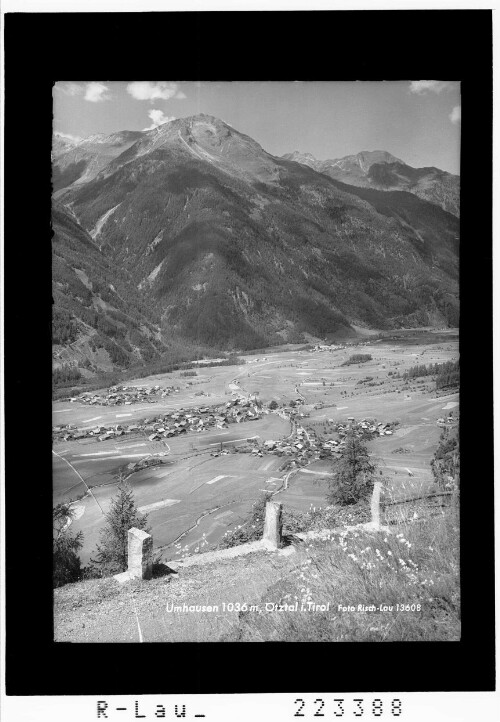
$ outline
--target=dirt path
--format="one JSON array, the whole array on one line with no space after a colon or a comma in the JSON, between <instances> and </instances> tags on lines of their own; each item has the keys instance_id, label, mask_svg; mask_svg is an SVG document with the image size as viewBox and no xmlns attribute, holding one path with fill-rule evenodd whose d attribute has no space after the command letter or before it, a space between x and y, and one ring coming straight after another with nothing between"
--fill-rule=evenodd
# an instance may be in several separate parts
<instances>
[{"instance_id":1,"label":"dirt path","mask_svg":"<svg viewBox=\"0 0 500 722\"><path fill-rule=\"evenodd\" d=\"M52 453L67 464L77 476L81 481L84 485L88 493L90 494L104 516L104 511L92 492L92 491L78 471L74 467L68 460L56 452L57 451L52 450Z\"/></svg>"}]
</instances>

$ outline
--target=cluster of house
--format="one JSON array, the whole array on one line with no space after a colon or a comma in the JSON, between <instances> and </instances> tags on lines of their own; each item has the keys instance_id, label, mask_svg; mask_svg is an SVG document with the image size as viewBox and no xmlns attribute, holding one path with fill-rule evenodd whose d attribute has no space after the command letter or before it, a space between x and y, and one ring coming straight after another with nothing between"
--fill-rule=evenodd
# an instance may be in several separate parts
<instances>
[{"instance_id":1,"label":"cluster of house","mask_svg":"<svg viewBox=\"0 0 500 722\"><path fill-rule=\"evenodd\" d=\"M351 348L361 346L369 346L373 344L373 341L369 340L364 341L346 342L338 345L332 344L324 344L316 343L313 347L309 349L309 352L322 351L332 351L344 350L347 348Z\"/></svg>"},{"instance_id":2,"label":"cluster of house","mask_svg":"<svg viewBox=\"0 0 500 722\"><path fill-rule=\"evenodd\" d=\"M309 350L310 352L321 351L329 351L331 352L341 350L346 348L346 346L344 345L336 345L330 344L332 345L324 344L316 344Z\"/></svg>"},{"instance_id":3,"label":"cluster of house","mask_svg":"<svg viewBox=\"0 0 500 722\"><path fill-rule=\"evenodd\" d=\"M68 398L72 402L79 402L91 405L109 406L116 405L128 405L136 403L145 402L153 403L157 400L150 397L165 397L173 393L177 393L181 390L175 386L161 387L158 385L150 387L120 386L111 387L102 395L86 392L76 397Z\"/></svg>"},{"instance_id":4,"label":"cluster of house","mask_svg":"<svg viewBox=\"0 0 500 722\"><path fill-rule=\"evenodd\" d=\"M238 447L236 451L262 457L264 453L287 457L287 466L303 465L314 459L324 458L322 445L317 439L314 434L309 433L301 427L297 426L293 434L286 439L261 441L257 439L248 439L246 444Z\"/></svg>"},{"instance_id":5,"label":"cluster of house","mask_svg":"<svg viewBox=\"0 0 500 722\"><path fill-rule=\"evenodd\" d=\"M123 425L119 424L108 426L99 425L94 427L79 428L73 424L53 426L53 439L59 441L65 441L78 440L86 438L97 437L99 441L103 441L140 430L140 426L136 424L134 425Z\"/></svg>"},{"instance_id":6,"label":"cluster of house","mask_svg":"<svg viewBox=\"0 0 500 722\"><path fill-rule=\"evenodd\" d=\"M157 466L163 463L161 458L155 456L141 459L138 461L127 464L126 469L126 477L133 473L152 466Z\"/></svg>"},{"instance_id":7,"label":"cluster of house","mask_svg":"<svg viewBox=\"0 0 500 722\"><path fill-rule=\"evenodd\" d=\"M348 417L347 422L341 422L333 425L332 430L337 432L340 437L344 437L349 433L353 433L358 436L372 438L377 436L392 435L399 422L393 422L385 423L379 422L375 419L366 419L356 422L354 417Z\"/></svg>"},{"instance_id":8,"label":"cluster of house","mask_svg":"<svg viewBox=\"0 0 500 722\"><path fill-rule=\"evenodd\" d=\"M263 412L257 402L238 397L218 407L204 407L186 410L180 409L176 412L162 415L152 424L144 426L144 431L150 432L149 440L154 441L188 432L200 432L208 428L213 427L220 429L226 429L232 423L239 423L243 421L256 420L260 418Z\"/></svg>"},{"instance_id":9,"label":"cluster of house","mask_svg":"<svg viewBox=\"0 0 500 722\"><path fill-rule=\"evenodd\" d=\"M457 421L458 420L451 415L445 418L443 417L438 418L437 423L438 426L443 427L447 427L448 425Z\"/></svg>"},{"instance_id":10,"label":"cluster of house","mask_svg":"<svg viewBox=\"0 0 500 722\"><path fill-rule=\"evenodd\" d=\"M213 407L201 407L194 409L179 409L174 412L162 414L151 419L147 418L130 425L117 424L110 426L98 426L80 429L73 425L61 425L53 428L54 438L58 440L76 440L88 437L96 437L101 442L127 433L142 432L148 435L149 441L156 441L190 432L200 432L210 427L222 429L227 428L230 423L239 423L243 421L256 420L261 417L263 411L255 399L236 398L221 406Z\"/></svg>"},{"instance_id":11,"label":"cluster of house","mask_svg":"<svg viewBox=\"0 0 500 722\"><path fill-rule=\"evenodd\" d=\"M274 454L281 457L288 457L281 469L303 466L316 459L338 458L341 454L346 443L346 436L349 431L353 431L358 435L373 438L378 436L391 435L400 422L391 422L386 424L378 423L374 420L363 419L357 423L353 417L349 417L348 422L335 424L333 428L338 434L338 439L319 440L315 432L307 431L302 426L296 426L295 431L291 437L276 441L272 440L260 441L256 439L249 439L245 445L237 447L237 451L261 457L264 453L269 454Z\"/></svg>"},{"instance_id":12,"label":"cluster of house","mask_svg":"<svg viewBox=\"0 0 500 722\"><path fill-rule=\"evenodd\" d=\"M353 417L349 417L346 423L339 423L334 425L332 429L338 433L338 439L328 439L320 441L315 433L311 431L307 432L304 428L297 426L293 439L287 439L279 441L266 441L262 443L253 442L252 454L260 454L264 452L291 457L290 465L302 465L313 459L321 459L337 457L341 454L346 442L347 432L353 432L359 436L367 436L371 438L387 435L391 435L400 422L378 423L374 420L363 419L357 423Z\"/></svg>"}]
</instances>

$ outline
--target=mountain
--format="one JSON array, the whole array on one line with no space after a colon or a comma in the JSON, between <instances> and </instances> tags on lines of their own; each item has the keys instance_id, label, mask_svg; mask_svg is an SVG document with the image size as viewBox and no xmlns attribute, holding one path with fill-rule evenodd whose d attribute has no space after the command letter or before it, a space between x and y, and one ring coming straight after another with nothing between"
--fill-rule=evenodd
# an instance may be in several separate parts
<instances>
[{"instance_id":1,"label":"mountain","mask_svg":"<svg viewBox=\"0 0 500 722\"><path fill-rule=\"evenodd\" d=\"M453 175L434 167L414 168L401 162L392 163L377 163L372 165L368 172L368 177L372 187L391 190L395 189L408 191L423 199L436 204L457 217L460 215L460 181L459 176Z\"/></svg>"},{"instance_id":2,"label":"mountain","mask_svg":"<svg viewBox=\"0 0 500 722\"><path fill-rule=\"evenodd\" d=\"M128 148L142 136L142 131L123 131L109 135L100 134L91 136L77 143L60 136L55 135L53 140L52 157L53 178L52 179L54 191L76 184L87 182L96 176L102 168Z\"/></svg>"},{"instance_id":3,"label":"mountain","mask_svg":"<svg viewBox=\"0 0 500 722\"><path fill-rule=\"evenodd\" d=\"M310 154L306 153L302 154L297 151L281 156L286 159L305 164L317 171L328 174L331 177L346 183L354 185L369 185L366 181L369 170L373 164L390 163L403 163L386 151L363 151L355 155L350 155L339 159L320 161Z\"/></svg>"},{"instance_id":4,"label":"mountain","mask_svg":"<svg viewBox=\"0 0 500 722\"><path fill-rule=\"evenodd\" d=\"M362 187L369 187L381 190L399 190L412 193L423 199L440 206L448 212L459 217L460 192L460 177L434 167L413 168L386 151L365 151L338 159L321 161L310 154L295 152L283 155L283 158L301 163L344 183Z\"/></svg>"},{"instance_id":5,"label":"mountain","mask_svg":"<svg viewBox=\"0 0 500 722\"><path fill-rule=\"evenodd\" d=\"M188 343L221 350L239 350L310 338L344 338L354 335L353 324L379 328L458 323L458 220L448 212L409 193L346 185L301 163L269 155L257 142L216 118L203 114L171 121L154 130L139 133L135 142L106 162L92 179L59 189L58 202L73 219L80 244L91 247L96 264L99 258L130 290L119 294L133 307L141 302L145 312L154 311L164 343ZM68 309L78 293L72 288L59 288Z\"/></svg>"},{"instance_id":6,"label":"mountain","mask_svg":"<svg viewBox=\"0 0 500 722\"><path fill-rule=\"evenodd\" d=\"M80 226L70 210L55 201L52 210L53 239L52 244L53 325L52 332L55 365L59 366L76 361L85 369L111 370L116 366L147 362L160 357L165 350L165 345L160 338L159 319L155 307L147 302L136 289L128 274L115 267L111 260L102 253L87 232Z\"/></svg>"}]
</instances>

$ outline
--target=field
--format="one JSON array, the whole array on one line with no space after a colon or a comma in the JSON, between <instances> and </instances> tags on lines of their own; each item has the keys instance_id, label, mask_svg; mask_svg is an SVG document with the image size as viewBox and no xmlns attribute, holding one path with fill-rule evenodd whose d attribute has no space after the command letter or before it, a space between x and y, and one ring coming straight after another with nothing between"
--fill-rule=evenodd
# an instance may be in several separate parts
<instances>
[{"instance_id":1,"label":"field","mask_svg":"<svg viewBox=\"0 0 500 722\"><path fill-rule=\"evenodd\" d=\"M127 382L131 385L152 386L156 384L180 386L180 392L159 402L113 407L64 402L54 403L54 424L73 424L80 428L103 424L130 423L168 410L226 403L234 391L257 395L265 407L273 400L286 407L294 400L303 398L301 426L321 438L330 439L332 424L352 418L400 423L393 434L374 439L368 446L394 496L407 496L432 487L430 463L441 432L436 420L458 410L458 393L437 397L432 380L426 377L405 382L401 374L415 364L440 363L458 358L457 334L424 332L398 333L396 338L365 340L361 346L309 351L289 350L243 357L246 365L197 369L197 376L186 378L176 372ZM259 441L282 439L291 433L291 422L272 412L257 420L172 438L167 441L149 442L147 435L131 434L105 442L89 439L54 444L54 502L75 500L76 517L71 528L84 531L85 541L80 557L85 564L92 554L111 498L116 492L117 473L129 463L154 453L162 453L162 465L137 472L129 477L139 509L148 512L155 546L167 561L182 553L191 553L218 542L226 531L240 524L262 489L276 491L276 499L301 511L325 503L325 476L332 470L329 460L315 461L290 477L287 488L281 488L286 474L278 469L284 460L274 455L257 456L237 453L212 457L212 451L241 445L247 438L258 437ZM341 366L354 353L370 354L373 359L365 363ZM90 486L92 494L80 499Z\"/></svg>"}]
</instances>

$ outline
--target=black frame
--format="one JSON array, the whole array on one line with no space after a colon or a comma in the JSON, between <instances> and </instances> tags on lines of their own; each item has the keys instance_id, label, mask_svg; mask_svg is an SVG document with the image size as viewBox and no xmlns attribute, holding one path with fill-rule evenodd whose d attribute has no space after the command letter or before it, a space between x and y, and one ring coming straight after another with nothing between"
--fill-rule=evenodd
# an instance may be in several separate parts
<instances>
[{"instance_id":1,"label":"black frame","mask_svg":"<svg viewBox=\"0 0 500 722\"><path fill-rule=\"evenodd\" d=\"M6 606L6 690L8 695L226 693L344 691L485 691L494 689L493 432L492 374L492 12L488 10L375 11L132 13L10 13L5 16L6 99L5 112L5 276ZM324 643L230 645L187 643L141 649L142 673L135 671L136 686L130 690L124 670L129 654L139 652L134 645L74 645L53 643L51 568L51 472L51 300L50 159L53 81L65 79L144 79L155 73L183 80L385 80L435 78L461 81L462 94L461 343L461 431L463 438L461 480L463 634L461 642L343 644L339 650ZM38 409L34 419L28 409L30 395L36 396ZM295 654L307 663L288 668ZM259 671L262 654L266 657L267 675Z\"/></svg>"}]
</instances>

